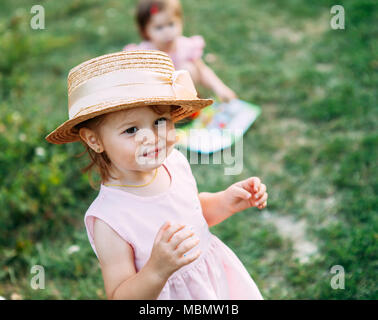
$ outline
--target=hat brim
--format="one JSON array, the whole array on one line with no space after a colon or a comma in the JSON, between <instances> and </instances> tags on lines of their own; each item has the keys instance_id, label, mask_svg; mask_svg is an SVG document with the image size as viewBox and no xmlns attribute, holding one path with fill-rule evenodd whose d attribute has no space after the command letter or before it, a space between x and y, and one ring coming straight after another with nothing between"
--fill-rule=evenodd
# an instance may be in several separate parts
<instances>
[{"instance_id":1,"label":"hat brim","mask_svg":"<svg viewBox=\"0 0 378 320\"><path fill-rule=\"evenodd\" d=\"M100 115L112 112L129 109L131 108L152 105L175 105L180 107L172 112L172 121L176 122L187 117L193 113L210 105L214 102L212 99L179 100L174 100L171 98L165 100L161 98L155 100L150 98L148 99L140 99L137 101L124 101L120 100L104 103L88 108L86 114L83 110L83 114L72 119L66 121L45 137L48 142L55 144L62 144L80 141L81 139L79 135L78 130L75 126L82 122Z\"/></svg>"}]
</instances>

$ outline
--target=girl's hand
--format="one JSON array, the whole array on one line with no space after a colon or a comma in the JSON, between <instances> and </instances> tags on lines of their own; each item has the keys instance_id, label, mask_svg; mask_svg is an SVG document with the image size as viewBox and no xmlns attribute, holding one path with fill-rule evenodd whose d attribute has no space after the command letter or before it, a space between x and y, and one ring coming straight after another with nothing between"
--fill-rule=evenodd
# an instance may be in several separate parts
<instances>
[{"instance_id":1,"label":"girl's hand","mask_svg":"<svg viewBox=\"0 0 378 320\"><path fill-rule=\"evenodd\" d=\"M234 91L233 91L229 88L226 86L221 86L220 88L216 90L216 93L219 99L223 102L223 101L228 102L232 100L237 98L237 96Z\"/></svg>"},{"instance_id":2,"label":"girl's hand","mask_svg":"<svg viewBox=\"0 0 378 320\"><path fill-rule=\"evenodd\" d=\"M200 249L189 255L185 254L199 243L199 239L193 234L195 233L187 228L184 229L185 225L177 224L172 225L167 221L159 230L155 238L150 258L148 262L152 268L158 275L164 279L168 279L170 275L174 273L175 271L197 259L201 253Z\"/></svg>"},{"instance_id":3,"label":"girl's hand","mask_svg":"<svg viewBox=\"0 0 378 320\"><path fill-rule=\"evenodd\" d=\"M261 183L260 179L257 177L252 177L245 180L235 183L229 187L225 190L223 195L224 199L226 205L232 213L235 213L246 209L250 207L257 207L258 209L262 209L266 207L268 195L266 191L266 185Z\"/></svg>"}]
</instances>

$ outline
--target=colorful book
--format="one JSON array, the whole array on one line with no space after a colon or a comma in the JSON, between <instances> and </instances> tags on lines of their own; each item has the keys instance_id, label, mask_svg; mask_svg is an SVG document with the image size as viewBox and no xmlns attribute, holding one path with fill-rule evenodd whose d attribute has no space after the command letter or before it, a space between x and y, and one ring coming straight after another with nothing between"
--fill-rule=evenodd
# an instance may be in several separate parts
<instances>
[{"instance_id":1,"label":"colorful book","mask_svg":"<svg viewBox=\"0 0 378 320\"><path fill-rule=\"evenodd\" d=\"M261 113L261 107L239 99L235 99L229 102L214 102L213 105L204 108L194 120L176 129L179 140L177 143L179 147L185 148L191 151L208 154L219 151L232 146L237 141L241 138Z\"/></svg>"}]
</instances>

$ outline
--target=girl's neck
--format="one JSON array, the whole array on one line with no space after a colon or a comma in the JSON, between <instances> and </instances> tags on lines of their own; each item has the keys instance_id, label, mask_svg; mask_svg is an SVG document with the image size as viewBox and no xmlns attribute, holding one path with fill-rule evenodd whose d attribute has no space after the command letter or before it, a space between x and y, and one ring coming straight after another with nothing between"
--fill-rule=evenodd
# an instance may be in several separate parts
<instances>
[{"instance_id":1,"label":"girl's neck","mask_svg":"<svg viewBox=\"0 0 378 320\"><path fill-rule=\"evenodd\" d=\"M125 192L134 194L140 196L153 196L162 193L166 192L169 188L171 184L171 177L165 169L161 166L157 168L156 176L152 183L142 187L129 187L109 186L110 188L114 188ZM120 182L122 180L112 180ZM151 181L151 176L149 181ZM155 169L152 171L155 172Z\"/></svg>"},{"instance_id":2,"label":"girl's neck","mask_svg":"<svg viewBox=\"0 0 378 320\"><path fill-rule=\"evenodd\" d=\"M129 185L142 185L148 183L154 178L156 171L157 168L147 171L131 171L131 170L126 173L111 173L112 176L117 177L117 179L114 179L110 178L106 181L103 182L103 184Z\"/></svg>"}]
</instances>

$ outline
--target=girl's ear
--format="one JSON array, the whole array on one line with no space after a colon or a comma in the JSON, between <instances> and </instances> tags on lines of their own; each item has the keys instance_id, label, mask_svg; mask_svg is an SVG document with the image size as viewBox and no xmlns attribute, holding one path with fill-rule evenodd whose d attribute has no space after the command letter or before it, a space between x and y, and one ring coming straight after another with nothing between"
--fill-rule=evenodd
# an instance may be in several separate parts
<instances>
[{"instance_id":1,"label":"girl's ear","mask_svg":"<svg viewBox=\"0 0 378 320\"><path fill-rule=\"evenodd\" d=\"M80 128L79 133L80 136L83 141L91 148L96 152L102 152L103 150L103 146L99 138L94 131L88 128L84 127L82 128Z\"/></svg>"}]
</instances>

